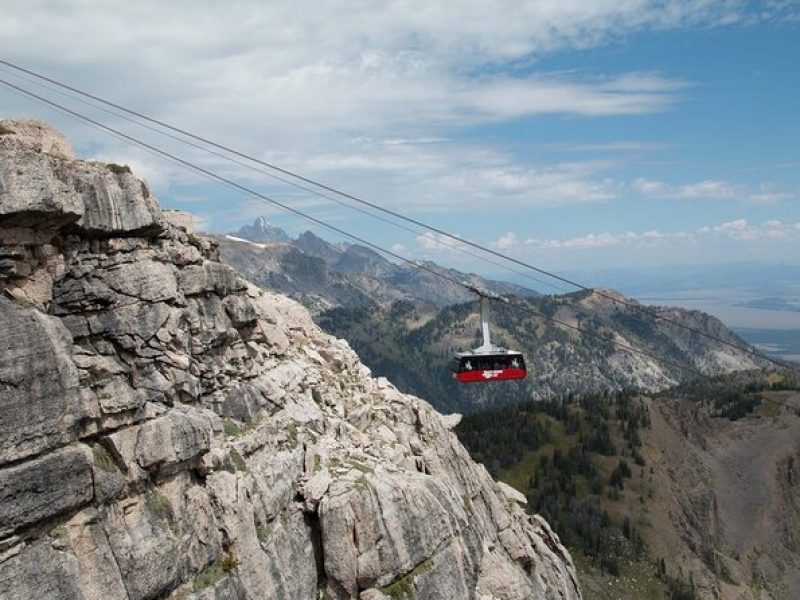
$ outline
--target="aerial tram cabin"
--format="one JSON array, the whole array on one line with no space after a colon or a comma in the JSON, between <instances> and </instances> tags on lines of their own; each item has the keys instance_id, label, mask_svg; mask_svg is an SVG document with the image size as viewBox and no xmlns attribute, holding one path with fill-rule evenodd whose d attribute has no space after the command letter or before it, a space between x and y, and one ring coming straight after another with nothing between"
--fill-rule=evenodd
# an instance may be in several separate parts
<instances>
[{"instance_id":1,"label":"aerial tram cabin","mask_svg":"<svg viewBox=\"0 0 800 600\"><path fill-rule=\"evenodd\" d=\"M525 379L527 372L524 359L522 353L495 346L491 342L485 296L479 292L480 296L481 322L483 341L482 345L470 351L456 353L453 362L453 378L463 383L487 382Z\"/></svg>"}]
</instances>

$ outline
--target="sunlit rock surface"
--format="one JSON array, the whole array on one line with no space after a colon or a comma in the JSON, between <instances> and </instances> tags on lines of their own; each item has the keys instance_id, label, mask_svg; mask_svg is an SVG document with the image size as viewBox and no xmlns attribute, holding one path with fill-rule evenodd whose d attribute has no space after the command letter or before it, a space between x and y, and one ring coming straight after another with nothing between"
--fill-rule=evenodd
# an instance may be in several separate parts
<instances>
[{"instance_id":1,"label":"sunlit rock surface","mask_svg":"<svg viewBox=\"0 0 800 600\"><path fill-rule=\"evenodd\" d=\"M0 121L0 472L0 598L9 599L203 598L348 598L503 599L580 597L570 556L543 520L526 515L514 490L500 488L469 456L450 430L458 418L443 418L421 399L401 394L388 380L374 379L345 342L323 333L295 301L258 290L216 260L215 244L191 234L190 220L163 213L145 185L124 166L76 161L63 137L39 122Z\"/></svg>"}]
</instances>

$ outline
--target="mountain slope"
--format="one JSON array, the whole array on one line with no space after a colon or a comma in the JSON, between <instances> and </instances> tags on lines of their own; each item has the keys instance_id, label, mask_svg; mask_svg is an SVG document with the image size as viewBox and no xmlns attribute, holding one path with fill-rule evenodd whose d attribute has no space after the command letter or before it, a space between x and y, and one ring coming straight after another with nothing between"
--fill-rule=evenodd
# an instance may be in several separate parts
<instances>
[{"instance_id":1,"label":"mountain slope","mask_svg":"<svg viewBox=\"0 0 800 600\"><path fill-rule=\"evenodd\" d=\"M303 303L310 311L319 312L335 306L362 306L374 303L376 293L368 284L368 280L336 271L322 258L305 253L292 244L253 244L223 238L218 240L220 254L223 260L241 273L246 274L247 279L265 289L286 295ZM378 295L382 300L384 295Z\"/></svg>"},{"instance_id":2,"label":"mountain slope","mask_svg":"<svg viewBox=\"0 0 800 600\"><path fill-rule=\"evenodd\" d=\"M668 363L685 364L692 370L713 374L764 366L766 361L650 316L626 309L593 292L581 292L562 296L529 298L518 301L534 311L529 313L501 304L493 304L492 324L494 342L525 353L530 376L524 381L470 386L456 383L449 377L450 358L456 350L479 346L479 320L474 303L437 309L409 303L396 303L389 306L352 309L338 308L320 314L316 319L325 329L348 340L369 366L377 373L388 376L406 391L427 398L440 409L470 412L498 404L557 396L589 394L604 390L637 389L652 391L663 389L692 378L692 373ZM748 346L713 317L694 311L656 307L653 312L744 347ZM535 312L581 328L583 334L537 317ZM609 338L646 354L634 354L602 339ZM667 363L657 361L652 356L663 358Z\"/></svg>"},{"instance_id":3,"label":"mountain slope","mask_svg":"<svg viewBox=\"0 0 800 600\"><path fill-rule=\"evenodd\" d=\"M800 483L797 470L800 459L800 419L795 411L800 407L800 394L791 392L766 392L753 413L735 421L711 417L706 407L684 399L648 401L652 417L652 429L644 438L643 455L655 471L654 492L647 517L650 528L644 533L655 555L665 557L674 573L680 568L692 573L694 582L703 593L723 598L758 597L787 598L800 596L800 510L798 506ZM784 405L795 406L794 412Z\"/></svg>"},{"instance_id":4,"label":"mountain slope","mask_svg":"<svg viewBox=\"0 0 800 600\"><path fill-rule=\"evenodd\" d=\"M252 225L239 230L235 236L217 236L222 260L235 268L251 281L295 298L314 312L342 306L351 307L402 300L410 300L433 304L440 307L470 300L474 295L459 285L411 265L392 263L370 248L357 244L332 244L307 231L291 242L284 233L285 239L277 240L252 239L253 244L240 237L249 231L260 231L261 218ZM534 291L517 285L484 279L476 275L445 268L428 261L425 266L452 279L501 294L528 296L537 295Z\"/></svg>"},{"instance_id":5,"label":"mountain slope","mask_svg":"<svg viewBox=\"0 0 800 600\"><path fill-rule=\"evenodd\" d=\"M564 402L531 402L466 417L456 430L473 455L528 498L528 510L545 515L576 556L585 596L599 599L678 598L795 598L800 594L800 526L798 465L800 446L800 396L797 379L749 372L647 398L629 394L591 396Z\"/></svg>"},{"instance_id":6,"label":"mountain slope","mask_svg":"<svg viewBox=\"0 0 800 600\"><path fill-rule=\"evenodd\" d=\"M541 296L518 286L491 281L426 262L426 268L445 274L444 280L425 270L394 264L372 250L358 245L334 245L307 231L292 242L256 244L224 237L219 239L221 258L259 286L289 295L311 309L322 328L349 341L370 368L395 382L404 391L429 399L438 409L471 412L499 404L537 398L631 388L655 392L695 377L693 371L715 374L766 366L765 360L609 300L610 295L631 302L610 289L600 294L590 291L554 296ZM492 302L492 326L495 343L525 352L531 374L526 381L467 387L450 380L450 360L455 352L480 345L475 294L446 279L464 282L508 296L516 296L534 312L528 313ZM668 307L650 307L652 315L677 322L743 348L750 346L728 329L720 321L702 312ZM553 323L547 317L581 328L582 334ZM619 346L630 346L639 352L624 351Z\"/></svg>"},{"instance_id":7,"label":"mountain slope","mask_svg":"<svg viewBox=\"0 0 800 600\"><path fill-rule=\"evenodd\" d=\"M0 597L11 600L100 598L226 600L272 598L399 599L580 597L571 558L542 518L524 514L514 497L473 461L451 431L457 419L437 414L425 401L402 394L385 379L374 379L346 343L320 331L304 308L286 297L257 289L217 260L215 244L188 231L184 220L160 208L145 184L123 166L75 160L63 138L40 122L0 120L0 407Z\"/></svg>"}]
</instances>

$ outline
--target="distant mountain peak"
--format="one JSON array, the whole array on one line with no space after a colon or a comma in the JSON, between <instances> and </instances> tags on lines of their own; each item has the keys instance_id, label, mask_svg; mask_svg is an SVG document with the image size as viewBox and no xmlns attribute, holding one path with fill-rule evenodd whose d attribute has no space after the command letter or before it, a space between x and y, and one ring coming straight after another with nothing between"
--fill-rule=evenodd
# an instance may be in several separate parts
<instances>
[{"instance_id":1,"label":"distant mountain peak","mask_svg":"<svg viewBox=\"0 0 800 600\"><path fill-rule=\"evenodd\" d=\"M338 261L343 251L342 249L334 245L319 237L312 232L307 230L298 236L294 242L295 246L307 254L321 258L327 262L333 262Z\"/></svg>"},{"instance_id":2,"label":"distant mountain peak","mask_svg":"<svg viewBox=\"0 0 800 600\"><path fill-rule=\"evenodd\" d=\"M297 240L318 241L324 242L324 240L309 230L306 230L298 236Z\"/></svg>"},{"instance_id":3,"label":"distant mountain peak","mask_svg":"<svg viewBox=\"0 0 800 600\"><path fill-rule=\"evenodd\" d=\"M255 219L252 225L245 225L235 232L235 236L241 238L254 242L289 242L291 241L287 233L281 228L270 223L265 217L262 216Z\"/></svg>"},{"instance_id":4,"label":"distant mountain peak","mask_svg":"<svg viewBox=\"0 0 800 600\"><path fill-rule=\"evenodd\" d=\"M351 273L357 273L374 277L386 278L396 274L398 267L387 260L380 254L369 248L358 244L353 244L348 247L341 256L335 266L340 271Z\"/></svg>"}]
</instances>

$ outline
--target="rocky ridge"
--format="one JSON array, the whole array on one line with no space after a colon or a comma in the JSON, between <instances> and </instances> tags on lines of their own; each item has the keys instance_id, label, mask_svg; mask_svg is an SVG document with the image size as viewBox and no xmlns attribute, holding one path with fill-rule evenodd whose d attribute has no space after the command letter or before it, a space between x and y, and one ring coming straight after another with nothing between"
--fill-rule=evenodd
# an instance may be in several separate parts
<instances>
[{"instance_id":1,"label":"rocky ridge","mask_svg":"<svg viewBox=\"0 0 800 600\"><path fill-rule=\"evenodd\" d=\"M529 313L497 303L492 306L492 337L499 345L524 352L529 375L524 381L482 386L464 386L442 375L448 373L453 352L480 345L480 323L474 302L433 310L420 304L396 303L387 306L332 309L316 316L316 322L331 334L345 338L375 373L388 377L404 391L426 398L438 410L466 413L489 409L495 406L537 399L589 395L607 390L636 389L655 393L694 378L697 372L712 376L737 371L770 367L770 363L757 354L748 351L749 346L714 317L703 312L651 306L648 314L618 306L607 297L617 292L606 290L601 294L593 290L551 297L547 296L519 299L516 303L527 305ZM684 327L656 318L662 316ZM686 328L709 334L716 340Z\"/></svg>"},{"instance_id":2,"label":"rocky ridge","mask_svg":"<svg viewBox=\"0 0 800 600\"><path fill-rule=\"evenodd\" d=\"M258 218L253 225L240 228L234 235L217 236L221 260L234 268L247 279L265 289L286 295L300 302L314 314L336 307L350 308L379 305L399 301L429 304L440 308L453 304L475 301L475 294L454 282L462 281L474 287L487 289L498 294L526 297L538 295L533 290L506 282L485 279L473 273L464 273L426 260L424 270L408 264L398 264L391 262L372 249L359 244L331 243L307 231L292 240L280 229L265 223L264 218Z\"/></svg>"},{"instance_id":3,"label":"rocky ridge","mask_svg":"<svg viewBox=\"0 0 800 600\"><path fill-rule=\"evenodd\" d=\"M258 290L217 260L216 245L191 233L181 216L162 210L147 188L127 167L75 160L62 137L40 122L4 120L0 124L0 405L0 598L192 598L205 600L243 598L561 598L580 598L571 558L544 520L525 515L514 492L502 489L467 453L450 430L459 419L442 416L421 399L401 394L387 379L375 379L345 342L321 332L303 307L282 296Z\"/></svg>"}]
</instances>

